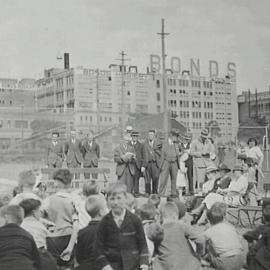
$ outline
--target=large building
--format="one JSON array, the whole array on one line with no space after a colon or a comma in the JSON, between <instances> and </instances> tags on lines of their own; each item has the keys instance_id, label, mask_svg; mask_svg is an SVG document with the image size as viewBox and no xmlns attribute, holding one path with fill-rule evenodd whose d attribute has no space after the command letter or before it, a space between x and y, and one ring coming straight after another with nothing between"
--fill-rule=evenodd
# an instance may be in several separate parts
<instances>
[{"instance_id":1,"label":"large building","mask_svg":"<svg viewBox=\"0 0 270 270\"><path fill-rule=\"evenodd\" d=\"M44 77L36 82L36 86L37 92L36 96L38 110L51 109L56 113L63 112L70 113L70 124L81 130L87 129L91 129L95 131L101 131L111 126L119 124L123 115L121 107L122 103L122 88L124 95L124 123L135 114L155 114L163 112L163 101L162 78L160 74L146 73L138 73L136 67L130 67L122 73L119 66L111 65L109 69L105 71L101 70L80 68L62 69L53 69L45 70ZM212 123L218 124L221 130L221 134L226 140L230 140L234 138L236 134L238 125L238 114L236 88L236 84L235 80L228 77L220 78L192 77L187 72L183 74L172 74L168 73L166 76L168 108L175 119L185 125L195 136L199 134L201 129L208 126Z\"/></svg>"},{"instance_id":2,"label":"large building","mask_svg":"<svg viewBox=\"0 0 270 270\"><path fill-rule=\"evenodd\" d=\"M31 135L31 129L30 124L31 120L33 120L35 113L34 114L35 108L35 79L24 79L20 80L14 79L8 79L0 78L0 149L7 148L11 144L16 141L20 140L27 137Z\"/></svg>"},{"instance_id":3,"label":"large building","mask_svg":"<svg viewBox=\"0 0 270 270\"><path fill-rule=\"evenodd\" d=\"M240 123L245 121L250 118L261 118L265 117L268 122L270 121L270 91L258 92L252 93L249 91L243 91L241 95L239 95L237 100L238 102L239 119Z\"/></svg>"}]
</instances>

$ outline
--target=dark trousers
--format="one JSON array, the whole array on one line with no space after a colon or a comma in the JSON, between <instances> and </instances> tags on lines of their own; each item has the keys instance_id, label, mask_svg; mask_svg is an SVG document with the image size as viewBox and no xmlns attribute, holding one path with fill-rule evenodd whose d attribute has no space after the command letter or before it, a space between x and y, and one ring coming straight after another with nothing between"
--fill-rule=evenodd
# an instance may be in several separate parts
<instances>
[{"instance_id":1,"label":"dark trousers","mask_svg":"<svg viewBox=\"0 0 270 270\"><path fill-rule=\"evenodd\" d=\"M178 170L178 166L177 161L170 162L166 160L164 160L164 162L162 166L159 181L159 195L164 197L166 192L166 191L167 186L169 175L171 179L171 195L174 196L177 194L176 189L176 181Z\"/></svg>"},{"instance_id":2,"label":"dark trousers","mask_svg":"<svg viewBox=\"0 0 270 270\"><path fill-rule=\"evenodd\" d=\"M134 188L133 193L135 194L139 194L139 182L141 175L141 170L136 167L135 168L135 173L133 179L134 179L134 183L133 184Z\"/></svg>"},{"instance_id":3,"label":"dark trousers","mask_svg":"<svg viewBox=\"0 0 270 270\"><path fill-rule=\"evenodd\" d=\"M91 164L89 165L84 165L84 168L98 168L98 165ZM98 174L94 173L91 174L91 175L93 179L98 179ZM90 173L84 173L85 180L86 179L90 179Z\"/></svg>"},{"instance_id":4,"label":"dark trousers","mask_svg":"<svg viewBox=\"0 0 270 270\"><path fill-rule=\"evenodd\" d=\"M190 156L186 162L185 163L185 164L187 168L187 174L189 189L189 191L192 195L194 192L193 177L193 160L191 156Z\"/></svg>"},{"instance_id":5,"label":"dark trousers","mask_svg":"<svg viewBox=\"0 0 270 270\"><path fill-rule=\"evenodd\" d=\"M73 162L74 163L68 164L67 163L67 167L70 168L80 168L81 164ZM79 173L75 173L75 179L80 179L80 174ZM74 178L74 174L72 174L72 178Z\"/></svg>"},{"instance_id":6,"label":"dark trousers","mask_svg":"<svg viewBox=\"0 0 270 270\"><path fill-rule=\"evenodd\" d=\"M127 191L128 193L132 193L134 189L134 175L130 173L130 171L128 167L126 167L122 175L120 176L118 176L118 181L122 184L123 184L127 186Z\"/></svg>"},{"instance_id":7,"label":"dark trousers","mask_svg":"<svg viewBox=\"0 0 270 270\"><path fill-rule=\"evenodd\" d=\"M158 188L160 171L155 161L151 162L149 162L145 171L145 193L152 194L157 194L158 192Z\"/></svg>"},{"instance_id":8,"label":"dark trousers","mask_svg":"<svg viewBox=\"0 0 270 270\"><path fill-rule=\"evenodd\" d=\"M70 240L71 235L67 235L63 236L53 237L48 237L47 240L47 249L56 260L58 266L64 266L62 267L68 266L72 266L73 262L73 257L75 256L71 256L71 258L69 261L65 261L60 258L60 256L65 249L67 247Z\"/></svg>"}]
</instances>

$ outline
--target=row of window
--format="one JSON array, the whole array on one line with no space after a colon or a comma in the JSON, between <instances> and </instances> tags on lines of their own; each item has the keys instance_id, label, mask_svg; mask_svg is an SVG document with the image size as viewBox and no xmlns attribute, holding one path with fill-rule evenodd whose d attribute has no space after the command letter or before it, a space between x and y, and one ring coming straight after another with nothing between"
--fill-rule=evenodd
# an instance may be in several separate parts
<instances>
[{"instance_id":1,"label":"row of window","mask_svg":"<svg viewBox=\"0 0 270 270\"><path fill-rule=\"evenodd\" d=\"M2 103L2 105L6 104L5 101L6 100L0 100L0 106ZM12 100L10 100L9 103L9 105L12 105Z\"/></svg>"},{"instance_id":2,"label":"row of window","mask_svg":"<svg viewBox=\"0 0 270 270\"><path fill-rule=\"evenodd\" d=\"M24 128L24 129L28 128L28 121L24 120L14 120L14 127L17 128L22 128L20 129ZM12 128L13 124L12 126L12 121L10 120L0 120L0 128Z\"/></svg>"}]
</instances>

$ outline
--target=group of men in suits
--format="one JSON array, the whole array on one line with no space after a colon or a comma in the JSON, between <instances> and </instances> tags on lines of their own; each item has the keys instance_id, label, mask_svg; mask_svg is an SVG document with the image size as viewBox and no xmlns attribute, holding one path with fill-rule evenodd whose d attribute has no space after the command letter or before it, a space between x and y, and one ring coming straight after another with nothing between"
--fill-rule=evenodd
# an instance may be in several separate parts
<instances>
[{"instance_id":1,"label":"group of men in suits","mask_svg":"<svg viewBox=\"0 0 270 270\"><path fill-rule=\"evenodd\" d=\"M98 167L98 161L100 157L100 149L99 145L95 142L93 134L91 130L83 140L77 138L77 133L75 129L71 130L69 139L63 143L58 140L60 136L59 132L52 132L52 139L48 146L47 151L47 166L50 168L62 168L64 161L65 161L68 168L93 168ZM86 179L90 179L90 174L85 172L84 176ZM92 176L95 180L97 178L97 174L92 174ZM79 178L79 174L75 174L75 178L77 179Z\"/></svg>"},{"instance_id":2,"label":"group of men in suits","mask_svg":"<svg viewBox=\"0 0 270 270\"><path fill-rule=\"evenodd\" d=\"M189 147L189 143L187 143L181 147L178 137L178 132L174 130L170 131L168 138L162 142L159 138L157 138L155 130L149 130L147 138L144 143L138 142L139 133L136 131L127 132L124 136L124 141L114 150L114 160L116 163L116 173L119 181L123 183L127 186L128 192L132 193L136 196L140 196L139 187L139 181L142 175L145 180L145 195L154 194L158 194L161 196L165 196L167 186L169 177L170 175L171 183L171 196L177 196L176 185L176 180L179 167L179 157L182 150ZM192 159L187 161L189 175L192 179L192 173L190 173L193 169Z\"/></svg>"}]
</instances>

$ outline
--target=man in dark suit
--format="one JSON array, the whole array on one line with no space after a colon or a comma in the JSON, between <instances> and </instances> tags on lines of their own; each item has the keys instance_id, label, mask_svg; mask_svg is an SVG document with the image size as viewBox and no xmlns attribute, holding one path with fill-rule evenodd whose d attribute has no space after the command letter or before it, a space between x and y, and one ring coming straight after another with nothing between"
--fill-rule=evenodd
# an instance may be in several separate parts
<instances>
[{"instance_id":1,"label":"man in dark suit","mask_svg":"<svg viewBox=\"0 0 270 270\"><path fill-rule=\"evenodd\" d=\"M124 136L123 141L120 145L115 148L114 153L114 160L116 163L116 174L118 178L118 181L126 185L127 187L127 192L132 193L134 187L135 163L136 156L134 148L130 142L130 136L127 132Z\"/></svg>"},{"instance_id":2,"label":"man in dark suit","mask_svg":"<svg viewBox=\"0 0 270 270\"><path fill-rule=\"evenodd\" d=\"M145 191L146 195L151 194L157 194L158 192L158 183L160 171L159 166L161 154L161 142L159 142L156 138L155 130L149 130L148 135L148 137L144 144L145 154L145 162L146 166L142 168L142 172L145 173Z\"/></svg>"},{"instance_id":3,"label":"man in dark suit","mask_svg":"<svg viewBox=\"0 0 270 270\"><path fill-rule=\"evenodd\" d=\"M76 137L76 130L71 130L70 135L70 139L65 143L64 152L66 157L67 167L70 168L77 168L82 166L83 162L83 157L81 141L79 141ZM75 174L75 178L78 179L79 179L79 174Z\"/></svg>"},{"instance_id":4,"label":"man in dark suit","mask_svg":"<svg viewBox=\"0 0 270 270\"><path fill-rule=\"evenodd\" d=\"M60 136L59 132L53 132L52 135L52 140L49 144L47 150L47 164L49 168L61 168L63 163L63 145L58 141Z\"/></svg>"},{"instance_id":5,"label":"man in dark suit","mask_svg":"<svg viewBox=\"0 0 270 270\"><path fill-rule=\"evenodd\" d=\"M189 190L188 190L190 195L192 195L194 194L193 177L193 159L191 155L190 156L190 151L191 135L187 134L184 134L182 137L182 141L180 145L182 152L185 152L189 154L189 156L185 163L187 170L187 176L188 180Z\"/></svg>"},{"instance_id":6,"label":"man in dark suit","mask_svg":"<svg viewBox=\"0 0 270 270\"><path fill-rule=\"evenodd\" d=\"M90 131L87 136L87 137L85 141L82 145L84 161L83 164L84 168L97 168L98 166L98 161L100 157L100 149L99 144L96 143L94 139L93 132ZM90 178L90 174L88 173L84 173L85 179L89 179ZM92 176L93 179L97 179L99 174L93 173Z\"/></svg>"},{"instance_id":7,"label":"man in dark suit","mask_svg":"<svg viewBox=\"0 0 270 270\"><path fill-rule=\"evenodd\" d=\"M135 156L136 154L135 164L135 168L134 181L133 186L134 184L134 188L133 192L135 197L138 197L139 195L139 181L143 171L145 170L146 164L145 149L143 145L143 144L138 141L139 133L138 131L132 131L131 134L131 139L132 137L131 143L134 148Z\"/></svg>"},{"instance_id":8,"label":"man in dark suit","mask_svg":"<svg viewBox=\"0 0 270 270\"><path fill-rule=\"evenodd\" d=\"M179 146L177 143L178 132L175 130L171 130L168 137L163 143L161 154L161 156L160 167L161 171L159 179L159 195L161 196L165 196L166 189L169 175L170 175L171 181L171 196L175 196L177 195L176 190L176 180L179 167Z\"/></svg>"}]
</instances>

